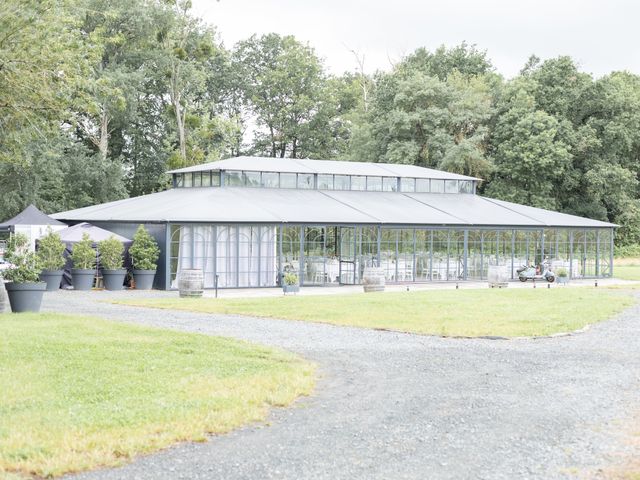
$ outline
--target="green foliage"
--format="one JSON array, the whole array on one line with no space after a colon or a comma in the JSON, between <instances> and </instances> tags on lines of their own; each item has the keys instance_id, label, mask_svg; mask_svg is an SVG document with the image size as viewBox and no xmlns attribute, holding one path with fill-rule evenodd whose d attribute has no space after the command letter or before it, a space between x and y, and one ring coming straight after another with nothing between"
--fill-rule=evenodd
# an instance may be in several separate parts
<instances>
[{"instance_id":1,"label":"green foliage","mask_svg":"<svg viewBox=\"0 0 640 480\"><path fill-rule=\"evenodd\" d=\"M73 268L78 269L93 269L96 265L96 252L93 247L93 242L88 234L84 233L80 242L78 242L74 245L71 253L71 257L73 264Z\"/></svg>"},{"instance_id":2,"label":"green foliage","mask_svg":"<svg viewBox=\"0 0 640 480\"><path fill-rule=\"evenodd\" d=\"M557 277L562 277L560 278L568 277L568 271L566 268L562 267L558 269L557 270L555 273Z\"/></svg>"},{"instance_id":3,"label":"green foliage","mask_svg":"<svg viewBox=\"0 0 640 480\"><path fill-rule=\"evenodd\" d=\"M60 269L64 266L66 262L64 257L65 245L58 234L49 228L46 235L40 238L37 245L37 250L36 254L38 259L39 265L42 269L51 271Z\"/></svg>"},{"instance_id":4,"label":"green foliage","mask_svg":"<svg viewBox=\"0 0 640 480\"><path fill-rule=\"evenodd\" d=\"M131 257L134 269L143 270L155 270L157 266L157 261L159 257L160 251L155 240L141 224L134 235L132 244L129 250L129 254Z\"/></svg>"},{"instance_id":5,"label":"green foliage","mask_svg":"<svg viewBox=\"0 0 640 480\"><path fill-rule=\"evenodd\" d=\"M640 258L640 244L630 244L628 245L624 245L618 246L617 244L614 248L614 258Z\"/></svg>"},{"instance_id":6,"label":"green foliage","mask_svg":"<svg viewBox=\"0 0 640 480\"><path fill-rule=\"evenodd\" d=\"M100 263L103 269L112 270L122 269L124 260L123 257L124 249L124 245L112 235L108 239L100 241L98 244L98 250L100 257Z\"/></svg>"},{"instance_id":7,"label":"green foliage","mask_svg":"<svg viewBox=\"0 0 640 480\"><path fill-rule=\"evenodd\" d=\"M299 281L298 275L292 272L288 272L284 274L284 283L289 286L298 285Z\"/></svg>"},{"instance_id":8,"label":"green foliage","mask_svg":"<svg viewBox=\"0 0 640 480\"><path fill-rule=\"evenodd\" d=\"M39 277L41 270L35 253L31 252L28 237L22 233L12 234L8 242L5 254L5 259L12 264L11 268L7 269L2 272L2 276L8 281L16 283L21 283L40 282Z\"/></svg>"}]
</instances>

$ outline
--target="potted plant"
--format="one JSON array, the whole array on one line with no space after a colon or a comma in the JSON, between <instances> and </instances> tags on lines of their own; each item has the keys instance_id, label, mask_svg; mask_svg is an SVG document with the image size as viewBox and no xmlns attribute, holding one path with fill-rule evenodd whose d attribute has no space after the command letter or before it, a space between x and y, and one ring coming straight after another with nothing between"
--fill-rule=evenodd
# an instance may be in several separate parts
<instances>
[{"instance_id":1,"label":"potted plant","mask_svg":"<svg viewBox=\"0 0 640 480\"><path fill-rule=\"evenodd\" d=\"M71 253L71 258L73 263L72 274L72 281L75 290L90 290L93 286L95 276L96 258L96 253L93 247L93 242L88 234L84 233L80 242L75 244Z\"/></svg>"},{"instance_id":2,"label":"potted plant","mask_svg":"<svg viewBox=\"0 0 640 480\"><path fill-rule=\"evenodd\" d=\"M137 230L133 238L133 243L129 250L129 254L132 260L133 268L133 273L136 289L147 290L152 288L157 266L157 262L160 252L156 241L141 224Z\"/></svg>"},{"instance_id":3,"label":"potted plant","mask_svg":"<svg viewBox=\"0 0 640 480\"><path fill-rule=\"evenodd\" d=\"M127 271L124 267L124 261L123 257L124 249L124 245L112 235L109 238L98 243L98 251L100 255L100 263L102 267L102 274L104 285L107 290L122 290Z\"/></svg>"},{"instance_id":4,"label":"potted plant","mask_svg":"<svg viewBox=\"0 0 640 480\"><path fill-rule=\"evenodd\" d=\"M556 276L559 284L565 284L569 283L569 277L568 270L565 268L559 268L556 272Z\"/></svg>"},{"instance_id":5,"label":"potted plant","mask_svg":"<svg viewBox=\"0 0 640 480\"><path fill-rule=\"evenodd\" d=\"M64 256L65 245L60 238L60 236L49 228L47 234L39 239L36 255L42 272L40 274L40 280L46 282L47 286L47 291L54 291L59 289L63 274L63 268L66 262Z\"/></svg>"},{"instance_id":6,"label":"potted plant","mask_svg":"<svg viewBox=\"0 0 640 480\"><path fill-rule=\"evenodd\" d=\"M36 255L29 250L29 240L25 234L14 234L9 240L5 256L11 267L3 271L2 275L8 282L6 288L11 308L14 313L27 312L39 312L44 292L46 288L46 283L40 281L39 276L41 272Z\"/></svg>"},{"instance_id":7,"label":"potted plant","mask_svg":"<svg viewBox=\"0 0 640 480\"><path fill-rule=\"evenodd\" d=\"M283 290L284 294L289 293L299 293L299 282L298 275L292 272L286 272L283 277Z\"/></svg>"}]
</instances>

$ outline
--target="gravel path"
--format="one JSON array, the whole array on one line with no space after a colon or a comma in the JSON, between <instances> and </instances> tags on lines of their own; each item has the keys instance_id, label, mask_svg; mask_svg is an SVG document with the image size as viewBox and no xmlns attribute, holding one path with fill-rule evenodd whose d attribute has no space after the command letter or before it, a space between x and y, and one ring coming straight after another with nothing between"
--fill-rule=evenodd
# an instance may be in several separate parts
<instances>
[{"instance_id":1,"label":"gravel path","mask_svg":"<svg viewBox=\"0 0 640 480\"><path fill-rule=\"evenodd\" d=\"M640 321L640 306L633 307L614 320L598 324L581 335L537 340L468 340L439 338L298 322L132 308L96 302L105 299L133 294L101 292L61 292L45 296L44 310L88 313L111 319L201 333L231 336L295 351L318 364L320 376L316 394L287 409L275 409L267 425L250 426L202 444L182 444L117 469L96 471L77 476L83 479L260 479L267 478L290 479L467 479L561 478L577 475L590 475L632 453L628 436L631 415L640 410Z\"/></svg>"}]
</instances>

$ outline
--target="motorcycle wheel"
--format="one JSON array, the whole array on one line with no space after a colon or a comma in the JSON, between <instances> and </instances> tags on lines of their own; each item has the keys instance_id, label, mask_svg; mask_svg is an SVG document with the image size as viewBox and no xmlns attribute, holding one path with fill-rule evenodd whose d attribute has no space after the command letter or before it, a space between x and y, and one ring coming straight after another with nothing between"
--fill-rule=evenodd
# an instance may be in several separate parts
<instances>
[{"instance_id":1,"label":"motorcycle wheel","mask_svg":"<svg viewBox=\"0 0 640 480\"><path fill-rule=\"evenodd\" d=\"M526 282L527 280L527 278L522 276L519 276L519 280L522 282Z\"/></svg>"},{"instance_id":2,"label":"motorcycle wheel","mask_svg":"<svg viewBox=\"0 0 640 480\"><path fill-rule=\"evenodd\" d=\"M555 276L551 275L549 277L548 275L546 279L549 283L553 283L555 280Z\"/></svg>"}]
</instances>

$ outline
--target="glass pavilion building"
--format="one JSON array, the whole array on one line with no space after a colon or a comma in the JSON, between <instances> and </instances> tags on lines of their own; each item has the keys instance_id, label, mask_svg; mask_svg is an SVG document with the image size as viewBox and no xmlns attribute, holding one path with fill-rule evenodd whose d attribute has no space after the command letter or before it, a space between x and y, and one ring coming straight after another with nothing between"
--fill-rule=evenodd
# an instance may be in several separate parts
<instances>
[{"instance_id":1,"label":"glass pavilion building","mask_svg":"<svg viewBox=\"0 0 640 480\"><path fill-rule=\"evenodd\" d=\"M88 222L130 238L139 224L143 224L158 241L162 252L156 279L156 288L176 288L177 273L184 268L200 268L204 271L205 287L278 287L284 272L292 271L298 273L301 285L360 284L365 266L382 266L388 283L479 280L486 278L489 265L505 265L513 278L517 278L516 269L526 263L549 262L554 269L565 268L572 278L607 277L612 276L613 224L483 197L476 194L477 178L409 165L276 158L238 157L172 171L173 187L166 191L60 213L53 216L68 223Z\"/></svg>"}]
</instances>

